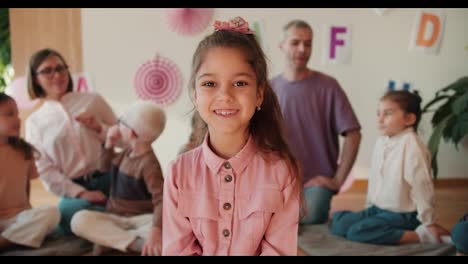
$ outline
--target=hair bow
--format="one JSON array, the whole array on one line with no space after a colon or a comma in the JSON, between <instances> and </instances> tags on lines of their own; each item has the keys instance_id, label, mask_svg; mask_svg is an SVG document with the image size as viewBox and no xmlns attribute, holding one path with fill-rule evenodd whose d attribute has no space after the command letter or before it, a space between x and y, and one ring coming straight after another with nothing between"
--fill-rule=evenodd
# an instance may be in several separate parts
<instances>
[{"instance_id":1,"label":"hair bow","mask_svg":"<svg viewBox=\"0 0 468 264\"><path fill-rule=\"evenodd\" d=\"M221 21L215 20L214 25L215 31L221 30L225 30L238 32L246 34L255 34L255 31L251 30L249 26L248 22L239 16L238 16L234 18L226 22L227 21Z\"/></svg>"}]
</instances>

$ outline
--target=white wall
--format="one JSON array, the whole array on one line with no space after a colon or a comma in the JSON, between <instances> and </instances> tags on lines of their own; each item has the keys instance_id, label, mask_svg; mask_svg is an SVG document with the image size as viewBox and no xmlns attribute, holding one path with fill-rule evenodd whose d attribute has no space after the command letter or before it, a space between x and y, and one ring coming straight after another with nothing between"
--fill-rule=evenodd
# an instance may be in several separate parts
<instances>
[{"instance_id":1,"label":"white wall","mask_svg":"<svg viewBox=\"0 0 468 264\"><path fill-rule=\"evenodd\" d=\"M408 51L409 40L417 9L392 8L383 16L378 16L371 8L351 9L260 9L215 9L215 19L225 20L240 14L249 21L262 19L265 23L264 38L268 42L266 52L271 62L270 69L272 77L283 70L283 57L277 45L281 38L281 27L290 20L298 18L308 21L315 30L313 54L308 67L319 70L336 77L346 92L362 125L363 139L355 168L355 177L366 178L370 161L372 148L378 135L375 116L378 100L385 88L385 82L390 78L414 82L414 88L419 89L425 102L432 98L436 90L447 85L462 76L468 74L468 52L463 49L468 43L468 9L446 9L446 26L439 55L431 55ZM198 42L206 35L212 32L211 26L195 37L180 36L169 31L165 25L163 9L82 9L82 22L84 70L93 74L98 92L104 96L119 114L126 105L137 98L133 90L133 77L138 66L154 56L157 52L173 60L180 68L184 77L183 93L177 101L165 109L169 120L161 138L153 145L164 169L170 160L174 159L180 147L187 141L190 130L189 121L192 104L188 96L187 81L189 77L191 58ZM352 24L352 63L348 65L322 65L322 27L324 23L345 24ZM468 138L465 138L458 153L452 145L442 145L439 155L439 178L468 178L468 164L466 160L468 152ZM431 131L429 116L425 116L420 126L420 133L426 143Z\"/></svg>"}]
</instances>

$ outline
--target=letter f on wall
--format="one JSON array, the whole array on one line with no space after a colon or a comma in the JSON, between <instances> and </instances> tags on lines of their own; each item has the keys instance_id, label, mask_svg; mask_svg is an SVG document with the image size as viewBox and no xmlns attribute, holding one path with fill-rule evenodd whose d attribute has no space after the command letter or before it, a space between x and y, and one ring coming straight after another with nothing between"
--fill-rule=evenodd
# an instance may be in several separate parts
<instances>
[{"instance_id":1,"label":"letter f on wall","mask_svg":"<svg viewBox=\"0 0 468 264\"><path fill-rule=\"evenodd\" d=\"M336 25L324 24L323 36L324 46L323 44L322 60L323 64L331 63L332 64L351 64L352 38L352 25L349 24L345 25Z\"/></svg>"},{"instance_id":2,"label":"letter f on wall","mask_svg":"<svg viewBox=\"0 0 468 264\"><path fill-rule=\"evenodd\" d=\"M344 40L340 39L337 38L337 34L342 33L346 33L347 31L345 27L332 27L330 31L331 35L330 49L330 54L329 52L330 59L335 59L336 55L336 47L339 46L344 46L345 44Z\"/></svg>"}]
</instances>

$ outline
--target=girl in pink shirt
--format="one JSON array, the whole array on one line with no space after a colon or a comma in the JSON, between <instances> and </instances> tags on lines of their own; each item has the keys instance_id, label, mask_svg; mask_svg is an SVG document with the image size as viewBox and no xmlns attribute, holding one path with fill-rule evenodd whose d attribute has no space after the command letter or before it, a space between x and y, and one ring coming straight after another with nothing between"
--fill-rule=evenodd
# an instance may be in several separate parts
<instances>
[{"instance_id":1,"label":"girl in pink shirt","mask_svg":"<svg viewBox=\"0 0 468 264\"><path fill-rule=\"evenodd\" d=\"M55 206L45 206L36 208L32 208L29 200L30 188L30 180L38 177L34 161L34 148L28 143L19 137L20 131L20 120L18 116L18 109L14 100L9 96L0 92L0 202L0 252L15 244L35 248L40 247L45 236L54 229L60 219L60 214L58 210Z\"/></svg>"},{"instance_id":2,"label":"girl in pink shirt","mask_svg":"<svg viewBox=\"0 0 468 264\"><path fill-rule=\"evenodd\" d=\"M228 22L215 21L216 31L201 41L193 57L190 92L195 106L201 117L208 124L208 133L200 146L181 155L169 165L163 192L163 255L297 255L297 238L301 193L299 168L283 136L282 117L277 99L267 79L267 66L264 54L247 22L238 17Z\"/></svg>"}]
</instances>

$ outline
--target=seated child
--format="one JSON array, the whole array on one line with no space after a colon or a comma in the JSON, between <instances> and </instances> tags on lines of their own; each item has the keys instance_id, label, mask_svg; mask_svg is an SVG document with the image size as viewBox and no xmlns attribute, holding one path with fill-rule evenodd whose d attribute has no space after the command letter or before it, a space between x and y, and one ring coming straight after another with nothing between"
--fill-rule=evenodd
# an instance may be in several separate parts
<instances>
[{"instance_id":1,"label":"seated child","mask_svg":"<svg viewBox=\"0 0 468 264\"><path fill-rule=\"evenodd\" d=\"M468 255L468 213L466 213L459 223L456 224L452 230L452 237L451 235L454 244L457 250L457 255L462 256Z\"/></svg>"},{"instance_id":2,"label":"seated child","mask_svg":"<svg viewBox=\"0 0 468 264\"><path fill-rule=\"evenodd\" d=\"M113 248L125 252L129 251L141 253L143 255L161 255L162 237L162 201L163 179L160 165L151 145L160 135L164 129L166 120L164 111L151 102L136 102L130 106L118 120L118 124L109 129L105 147L112 147L119 139L125 147L121 153L116 154L111 151L113 157L110 168L111 180L111 189L105 212L99 212L86 210L76 213L71 222L72 231L77 235L95 243L94 254L98 255L102 253L103 248Z\"/></svg>"},{"instance_id":3,"label":"seated child","mask_svg":"<svg viewBox=\"0 0 468 264\"><path fill-rule=\"evenodd\" d=\"M0 252L14 245L20 245L35 248L39 248L47 234L51 232L60 221L60 214L57 206L45 206L33 208L30 203L30 180L38 178L38 174L35 166L34 159L35 150L31 145L19 137L20 133L20 120L18 116L18 109L15 100L4 93L0 93L0 208Z\"/></svg>"},{"instance_id":4,"label":"seated child","mask_svg":"<svg viewBox=\"0 0 468 264\"><path fill-rule=\"evenodd\" d=\"M417 127L421 117L420 98L418 94L405 91L390 91L381 98L378 111L378 126L383 136L377 139L372 158L367 197L367 209L360 212L341 211L333 214L332 219L331 232L336 235L341 236L353 241L375 244L391 245L411 243L440 243L442 239L447 239L449 232L434 222L434 196L430 160L430 153L416 132Z\"/></svg>"}]
</instances>

